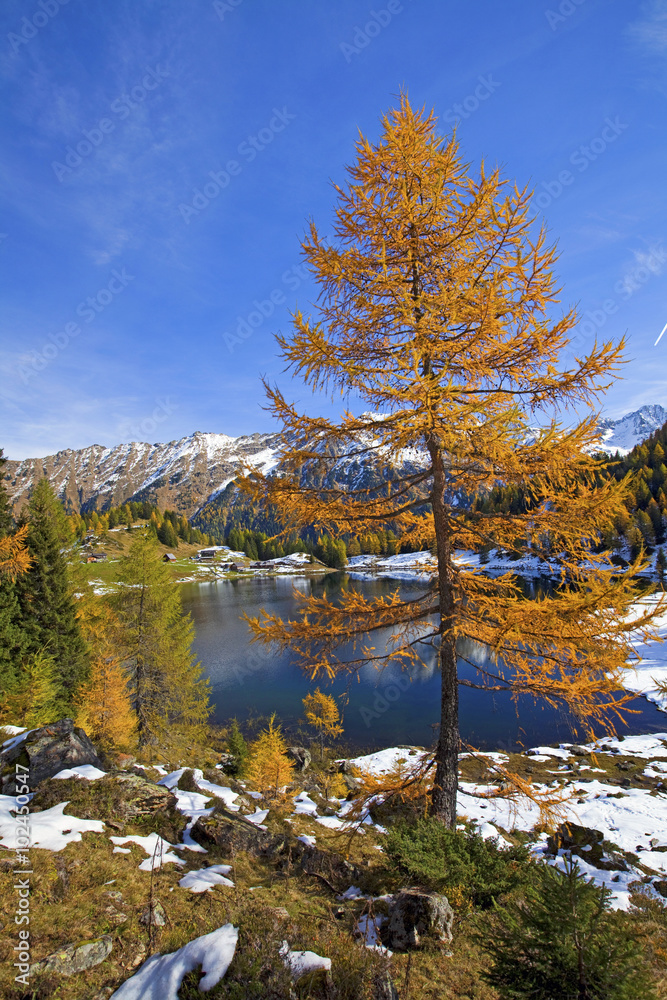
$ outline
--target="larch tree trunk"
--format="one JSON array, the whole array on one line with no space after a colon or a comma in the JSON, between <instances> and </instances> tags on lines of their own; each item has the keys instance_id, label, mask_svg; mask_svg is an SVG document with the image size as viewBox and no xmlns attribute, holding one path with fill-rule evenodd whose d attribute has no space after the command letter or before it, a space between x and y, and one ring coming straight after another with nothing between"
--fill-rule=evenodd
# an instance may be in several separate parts
<instances>
[{"instance_id":1,"label":"larch tree trunk","mask_svg":"<svg viewBox=\"0 0 667 1000\"><path fill-rule=\"evenodd\" d=\"M439 656L441 680L441 707L440 728L435 757L436 769L432 793L431 813L451 828L455 828L458 779L458 756L460 744L458 717L458 682L456 640L453 633L454 613L454 574L451 559L450 532L445 504L446 479L441 448L436 440L430 438L427 442L433 469L432 507L434 520L438 563L440 634Z\"/></svg>"}]
</instances>

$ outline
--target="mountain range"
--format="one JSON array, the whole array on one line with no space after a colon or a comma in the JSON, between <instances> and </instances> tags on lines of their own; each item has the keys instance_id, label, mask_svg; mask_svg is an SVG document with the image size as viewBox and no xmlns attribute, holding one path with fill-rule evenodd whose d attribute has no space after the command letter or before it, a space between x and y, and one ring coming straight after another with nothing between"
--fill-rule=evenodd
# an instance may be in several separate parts
<instances>
[{"instance_id":1,"label":"mountain range","mask_svg":"<svg viewBox=\"0 0 667 1000\"><path fill-rule=\"evenodd\" d=\"M203 507L212 505L234 479L239 459L246 459L265 473L277 467L278 434L274 433L232 437L218 433L196 432L177 441L153 444L138 442L120 444L112 448L94 445L78 450L67 449L46 457L7 462L5 468L5 486L15 510L23 508L37 479L47 476L67 508L82 511L118 506L128 500L148 500L163 509L171 509L190 517ZM600 448L610 454L619 451L623 456L667 421L667 411L659 404L645 406L616 420L604 419L600 421ZM348 463L336 475L351 483L364 472L362 458ZM419 455L416 451L405 460L419 464Z\"/></svg>"}]
</instances>

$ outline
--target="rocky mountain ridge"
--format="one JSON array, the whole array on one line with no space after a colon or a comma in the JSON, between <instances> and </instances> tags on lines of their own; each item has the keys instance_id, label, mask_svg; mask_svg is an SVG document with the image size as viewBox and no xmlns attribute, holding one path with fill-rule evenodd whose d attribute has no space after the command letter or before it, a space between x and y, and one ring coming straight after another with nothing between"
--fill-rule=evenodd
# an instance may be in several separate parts
<instances>
[{"instance_id":1,"label":"rocky mountain ridge","mask_svg":"<svg viewBox=\"0 0 667 1000\"><path fill-rule=\"evenodd\" d=\"M6 462L5 485L16 512L24 506L36 482L46 475L67 508L80 511L118 506L128 500L148 500L163 509L173 509L189 517L216 498L234 478L241 459L249 460L265 473L277 467L278 433L256 434L233 437L224 434L196 432L179 440L163 443L129 442L110 448L94 445L78 450L66 449L50 456ZM611 454L618 450L624 455L667 421L667 411L659 404L645 406L617 420L605 419L600 422L601 448ZM351 486L364 472L369 460L362 456L345 462L338 472ZM410 464L419 464L419 455L415 449L410 449L411 455L401 456Z\"/></svg>"}]
</instances>

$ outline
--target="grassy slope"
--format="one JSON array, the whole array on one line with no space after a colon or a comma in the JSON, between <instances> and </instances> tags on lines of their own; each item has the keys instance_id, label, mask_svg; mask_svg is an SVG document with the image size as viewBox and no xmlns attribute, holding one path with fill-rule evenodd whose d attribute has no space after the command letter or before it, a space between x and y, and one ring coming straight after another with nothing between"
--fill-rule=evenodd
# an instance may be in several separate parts
<instances>
[{"instance_id":1,"label":"grassy slope","mask_svg":"<svg viewBox=\"0 0 667 1000\"><path fill-rule=\"evenodd\" d=\"M58 998L62 1000L94 1000L103 988L116 989L151 951L167 953L231 920L241 930L236 958L225 980L208 995L213 998L289 997L277 951L285 938L293 948L308 948L333 959L334 993L315 981L298 995L339 1000L372 1000L371 979L384 963L381 957L360 945L353 933L356 921L370 906L363 900L342 902L317 878L279 871L269 862L241 853L229 858L212 849L206 856L183 850L184 868L170 864L152 875L137 869L146 856L141 848L130 844L131 854L114 854L109 836L159 832L174 844L185 820L166 814L121 825L106 785L73 779L42 784L33 806L42 809L67 799L66 814L106 820L106 833L88 834L59 853L32 849L31 908L32 961L38 961L67 943L77 943L109 933L115 943L110 957L93 969L69 979L49 976L33 980L33 991L27 994L12 987L11 950L16 934L10 918L17 904L11 878L0 879L0 905L5 916L5 933L0 940L0 994L10 1000ZM395 954L390 966L402 1000L422 998L498 1000L498 994L480 978L486 961L470 938L473 921L485 926L489 914L458 913L450 955L434 944L410 955ZM380 837L368 827L363 836L332 832L307 816L293 816L291 799L270 804L269 829L317 836L317 846L341 853L362 870L361 887L370 896L395 891L403 884L387 865L384 854L376 849ZM667 912L657 904L647 904L637 919L637 927L646 937L646 955L661 997L667 995ZM198 896L178 886L185 871L216 863L232 863L235 888L219 887ZM156 930L152 941L140 919L152 895L164 905L168 924ZM461 777L471 781L482 777L480 761L463 760ZM532 766L535 779L544 766L518 754L509 763L520 771ZM196 998L196 972L180 992L184 1000ZM215 770L206 776L223 784L234 783ZM609 762L609 778L618 778L617 762ZM286 921L274 911L284 906L290 915ZM0 860L0 865L8 874L13 862ZM321 765L313 752L315 769L329 765L328 758Z\"/></svg>"}]
</instances>

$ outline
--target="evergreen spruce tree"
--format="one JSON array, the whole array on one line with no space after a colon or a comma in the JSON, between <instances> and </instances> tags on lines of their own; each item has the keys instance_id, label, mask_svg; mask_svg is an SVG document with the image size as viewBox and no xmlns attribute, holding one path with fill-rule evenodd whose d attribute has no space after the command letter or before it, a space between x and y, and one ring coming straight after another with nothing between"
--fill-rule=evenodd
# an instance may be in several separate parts
<instances>
[{"instance_id":1,"label":"evergreen spruce tree","mask_svg":"<svg viewBox=\"0 0 667 1000\"><path fill-rule=\"evenodd\" d=\"M248 755L248 745L239 728L237 719L233 718L229 734L227 738L227 750L234 758L234 773L239 776L244 775L245 766Z\"/></svg>"},{"instance_id":2,"label":"evergreen spruce tree","mask_svg":"<svg viewBox=\"0 0 667 1000\"><path fill-rule=\"evenodd\" d=\"M27 648L26 638L21 622L21 616L14 573L0 572L0 699L4 699L9 694L14 691L18 682L20 665ZM0 540L9 539L13 524L10 506L3 480L3 468L6 461L0 448Z\"/></svg>"},{"instance_id":3,"label":"evergreen spruce tree","mask_svg":"<svg viewBox=\"0 0 667 1000\"><path fill-rule=\"evenodd\" d=\"M27 513L28 545L32 561L29 570L17 580L21 617L21 626L25 634L28 651L35 655L45 653L56 663L60 699L66 712L72 706L76 689L87 678L89 665L88 652L77 621L66 561L62 549L68 538L69 524L48 480L42 478L35 487L29 501Z\"/></svg>"},{"instance_id":4,"label":"evergreen spruce tree","mask_svg":"<svg viewBox=\"0 0 667 1000\"><path fill-rule=\"evenodd\" d=\"M111 601L118 618L120 629L120 655L129 674L132 702L138 718L137 734L140 747L157 746L169 750L177 750L205 740L209 713L208 684L191 651L194 628L190 617L182 612L179 590L167 565L162 562L159 546L151 533L138 533L128 554L120 563L120 588Z\"/></svg>"},{"instance_id":5,"label":"evergreen spruce tree","mask_svg":"<svg viewBox=\"0 0 667 1000\"><path fill-rule=\"evenodd\" d=\"M655 994L642 970L641 949L620 923L622 917L608 912L611 891L586 880L575 863L570 862L564 874L548 865L537 866L537 887L527 890L526 900L514 901L499 909L491 931L488 926L477 937L477 942L493 959L493 965L483 976L508 1000L550 1000L573 997L577 1000L651 1000Z\"/></svg>"}]
</instances>

